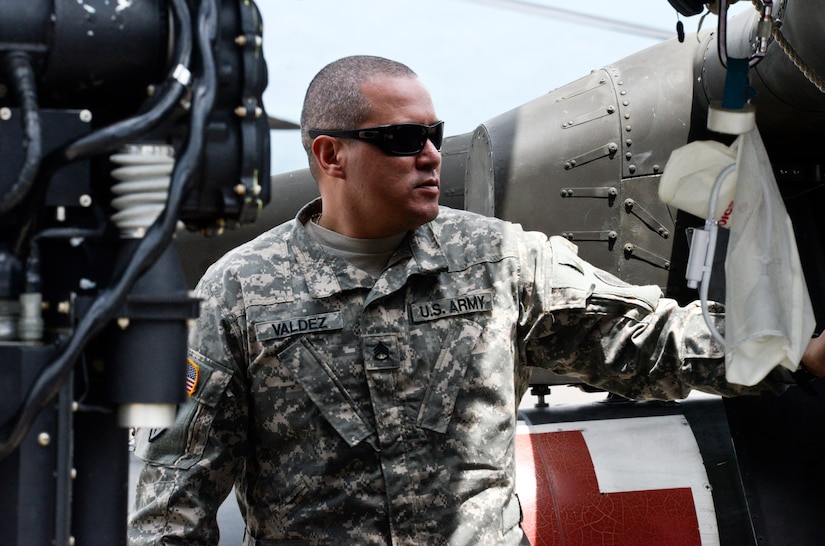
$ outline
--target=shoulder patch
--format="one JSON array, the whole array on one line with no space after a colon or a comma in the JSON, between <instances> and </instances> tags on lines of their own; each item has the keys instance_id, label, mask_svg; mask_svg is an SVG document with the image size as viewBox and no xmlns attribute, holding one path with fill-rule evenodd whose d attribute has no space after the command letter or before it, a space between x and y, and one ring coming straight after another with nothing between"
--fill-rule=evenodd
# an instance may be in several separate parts
<instances>
[{"instance_id":1,"label":"shoulder patch","mask_svg":"<svg viewBox=\"0 0 825 546\"><path fill-rule=\"evenodd\" d=\"M187 358L186 387L186 392L190 397L194 393L197 387L200 374L200 367L191 358Z\"/></svg>"}]
</instances>

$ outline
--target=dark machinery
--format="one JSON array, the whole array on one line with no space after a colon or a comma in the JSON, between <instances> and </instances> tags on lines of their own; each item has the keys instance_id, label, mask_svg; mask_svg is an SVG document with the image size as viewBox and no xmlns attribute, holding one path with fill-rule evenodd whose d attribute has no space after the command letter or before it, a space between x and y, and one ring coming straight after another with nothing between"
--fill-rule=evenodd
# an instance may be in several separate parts
<instances>
[{"instance_id":1,"label":"dark machinery","mask_svg":"<svg viewBox=\"0 0 825 546\"><path fill-rule=\"evenodd\" d=\"M172 238L178 224L203 232L254 222L269 197L269 124L260 98L267 84L260 15L254 2L230 0L165 0L117 1L36 0L4 4L0 11L0 218L0 511L0 544L124 544L128 464L128 427L167 425L184 393L187 322L198 315L198 301L190 296Z\"/></svg>"}]
</instances>

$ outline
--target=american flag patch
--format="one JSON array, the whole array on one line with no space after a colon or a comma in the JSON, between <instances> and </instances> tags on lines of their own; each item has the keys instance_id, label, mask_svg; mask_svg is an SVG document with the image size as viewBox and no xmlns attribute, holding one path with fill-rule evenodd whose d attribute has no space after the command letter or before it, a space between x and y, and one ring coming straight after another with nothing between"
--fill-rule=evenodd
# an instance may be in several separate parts
<instances>
[{"instance_id":1,"label":"american flag patch","mask_svg":"<svg viewBox=\"0 0 825 546\"><path fill-rule=\"evenodd\" d=\"M191 359L187 358L186 391L189 396L193 394L197 386L199 377L199 366L194 362Z\"/></svg>"}]
</instances>

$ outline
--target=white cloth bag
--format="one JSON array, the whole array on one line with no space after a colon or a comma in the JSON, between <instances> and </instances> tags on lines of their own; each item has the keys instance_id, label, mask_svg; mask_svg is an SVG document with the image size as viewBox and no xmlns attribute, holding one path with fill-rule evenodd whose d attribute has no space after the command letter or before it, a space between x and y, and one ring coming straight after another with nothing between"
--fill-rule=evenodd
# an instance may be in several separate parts
<instances>
[{"instance_id":1,"label":"white cloth bag","mask_svg":"<svg viewBox=\"0 0 825 546\"><path fill-rule=\"evenodd\" d=\"M780 365L792 371L796 370L815 327L813 310L800 262L792 225L778 189L771 165L758 130L754 129L737 137L737 181L734 197L734 209L730 225L730 236L725 265L726 279L725 318L726 377L729 382L750 386L759 382L775 367Z\"/></svg>"}]
</instances>

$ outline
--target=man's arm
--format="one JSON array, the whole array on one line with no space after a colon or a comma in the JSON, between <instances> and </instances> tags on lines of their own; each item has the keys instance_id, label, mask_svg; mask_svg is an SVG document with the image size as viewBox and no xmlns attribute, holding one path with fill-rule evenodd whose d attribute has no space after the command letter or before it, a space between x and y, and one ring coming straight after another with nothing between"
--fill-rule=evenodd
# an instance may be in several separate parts
<instances>
[{"instance_id":1,"label":"man's arm","mask_svg":"<svg viewBox=\"0 0 825 546\"><path fill-rule=\"evenodd\" d=\"M811 339L806 348L802 357L802 365L812 374L818 377L825 377L825 336L821 335Z\"/></svg>"},{"instance_id":2,"label":"man's arm","mask_svg":"<svg viewBox=\"0 0 825 546\"><path fill-rule=\"evenodd\" d=\"M241 452L229 447L243 445L246 428L246 411L233 392L242 390L231 386L232 373L190 353L190 359L197 368L197 383L188 400L179 409L177 423L164 431L142 429L138 431L135 454L145 462L139 477L134 510L129 519L129 545L189 544L218 544L217 510L230 492L241 465Z\"/></svg>"},{"instance_id":3,"label":"man's arm","mask_svg":"<svg viewBox=\"0 0 825 546\"><path fill-rule=\"evenodd\" d=\"M135 454L145 462L139 478L134 512L129 518L129 544L136 545L187 544L218 544L217 510L226 498L243 467L247 446L248 410L245 384L239 363L245 359L238 324L225 317L233 315L225 311L223 294L210 291L203 281L196 291L203 298L199 318L190 332L187 381L188 399L179 408L176 425L164 431L138 430Z\"/></svg>"},{"instance_id":4,"label":"man's arm","mask_svg":"<svg viewBox=\"0 0 825 546\"><path fill-rule=\"evenodd\" d=\"M573 246L554 236L537 255L535 294L531 299L535 320L525 338L525 354L529 365L549 368L559 374L577 377L588 384L635 399L665 399L684 398L693 389L727 396L782 392L795 381L786 369L776 369L763 381L751 388L728 383L725 378L724 350L713 338L707 328L698 302L684 306L662 296L657 287L629 285L579 258ZM724 319L720 308L714 315L721 327Z\"/></svg>"}]
</instances>

